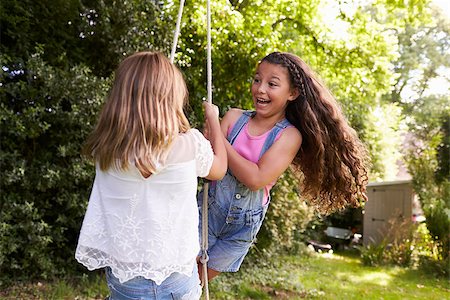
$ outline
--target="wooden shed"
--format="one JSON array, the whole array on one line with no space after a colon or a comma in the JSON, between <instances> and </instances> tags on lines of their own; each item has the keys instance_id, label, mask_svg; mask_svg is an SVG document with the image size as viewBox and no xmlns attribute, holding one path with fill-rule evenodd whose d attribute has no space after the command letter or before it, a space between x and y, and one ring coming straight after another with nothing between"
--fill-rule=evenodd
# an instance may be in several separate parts
<instances>
[{"instance_id":1,"label":"wooden shed","mask_svg":"<svg viewBox=\"0 0 450 300\"><path fill-rule=\"evenodd\" d=\"M373 244L377 244L382 241L386 234L392 225L392 220L411 221L418 202L412 188L411 180L402 180L400 181L381 182L375 183L369 183L367 187L367 192L368 200L365 204L363 222L363 245Z\"/></svg>"}]
</instances>

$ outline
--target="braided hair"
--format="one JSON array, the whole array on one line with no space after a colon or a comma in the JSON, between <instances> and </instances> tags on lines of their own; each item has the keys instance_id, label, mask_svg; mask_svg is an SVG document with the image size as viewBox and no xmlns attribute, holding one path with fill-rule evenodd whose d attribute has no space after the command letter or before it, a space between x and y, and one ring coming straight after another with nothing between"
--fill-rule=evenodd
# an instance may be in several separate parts
<instances>
[{"instance_id":1,"label":"braided hair","mask_svg":"<svg viewBox=\"0 0 450 300\"><path fill-rule=\"evenodd\" d=\"M350 127L338 103L329 91L304 61L292 53L273 52L265 57L260 61L282 66L288 70L291 87L298 90L299 95L294 101L290 101L285 112L286 117L300 132L302 136L302 145L292 163L293 169L300 179L302 194L322 211L329 212L349 205L358 206L362 199L366 199L365 191L368 181L367 168L368 156L366 148L359 139L354 129Z\"/></svg>"}]
</instances>

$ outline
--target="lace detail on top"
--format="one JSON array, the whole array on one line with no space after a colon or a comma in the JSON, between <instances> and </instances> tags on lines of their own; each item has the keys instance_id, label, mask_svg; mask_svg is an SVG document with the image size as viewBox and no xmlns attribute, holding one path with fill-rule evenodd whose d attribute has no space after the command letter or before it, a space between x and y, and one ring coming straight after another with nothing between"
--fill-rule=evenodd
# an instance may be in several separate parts
<instances>
[{"instance_id":1,"label":"lace detail on top","mask_svg":"<svg viewBox=\"0 0 450 300\"><path fill-rule=\"evenodd\" d=\"M204 177L208 175L213 162L214 156L209 154L213 151L210 144L198 130L194 130L194 139L196 143L197 154L196 155L196 167L200 172L196 174L200 177Z\"/></svg>"},{"instance_id":2,"label":"lace detail on top","mask_svg":"<svg viewBox=\"0 0 450 300\"><path fill-rule=\"evenodd\" d=\"M175 271L188 276L192 276L192 268L199 250L198 223L198 211L196 201L197 177L207 175L212 164L213 154L210 144L197 130L193 129L180 136L172 148L165 166L157 173L145 179L135 166L123 171L111 169L104 172L97 167L94 183L75 254L75 258L90 270L111 266L113 274L122 282L141 275L160 284Z\"/></svg>"}]
</instances>

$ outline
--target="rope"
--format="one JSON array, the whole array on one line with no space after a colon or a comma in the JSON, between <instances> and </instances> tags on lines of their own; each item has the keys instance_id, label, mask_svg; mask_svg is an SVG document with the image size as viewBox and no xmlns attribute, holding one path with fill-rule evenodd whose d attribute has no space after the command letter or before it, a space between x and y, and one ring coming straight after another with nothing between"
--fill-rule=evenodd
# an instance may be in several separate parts
<instances>
[{"instance_id":1,"label":"rope","mask_svg":"<svg viewBox=\"0 0 450 300\"><path fill-rule=\"evenodd\" d=\"M212 68L211 49L211 17L210 4L210 0L207 0L207 100L211 105L212 103Z\"/></svg>"},{"instance_id":2,"label":"rope","mask_svg":"<svg viewBox=\"0 0 450 300\"><path fill-rule=\"evenodd\" d=\"M209 300L208 273L207 263L209 259L207 251L208 247L208 197L209 183L205 182L203 190L202 217L202 247L201 251L202 255L200 261L203 267L203 280L205 292L205 299ZM210 0L207 0L207 99L208 103L212 104L212 70L211 47L211 19Z\"/></svg>"},{"instance_id":3,"label":"rope","mask_svg":"<svg viewBox=\"0 0 450 300\"><path fill-rule=\"evenodd\" d=\"M209 300L208 274L207 264L209 257L207 252L208 246L208 195L209 183L205 181L203 190L204 192L203 196L202 209L202 237L201 254L200 261L202 265L203 270L202 275L203 273L203 281L205 292L205 300Z\"/></svg>"},{"instance_id":4,"label":"rope","mask_svg":"<svg viewBox=\"0 0 450 300\"><path fill-rule=\"evenodd\" d=\"M180 0L180 4L178 14L174 36L171 53L170 58L170 62L172 63L174 62L174 58L177 46L178 38L180 30L180 27L182 16L184 4L185 1L184 0Z\"/></svg>"},{"instance_id":5,"label":"rope","mask_svg":"<svg viewBox=\"0 0 450 300\"><path fill-rule=\"evenodd\" d=\"M207 252L208 246L208 197L209 183L205 181L203 190L204 192L202 206L202 240L200 261L203 267L203 281L205 292L205 299L209 300L208 273L207 264L209 257ZM207 0L207 99L208 103L212 104L212 69L211 46L211 17L210 0ZM173 63L177 45L184 4L185 0L180 0L180 4L176 26L170 58L171 63Z\"/></svg>"},{"instance_id":6,"label":"rope","mask_svg":"<svg viewBox=\"0 0 450 300\"><path fill-rule=\"evenodd\" d=\"M205 290L205 299L209 300L208 275L208 262L209 258L208 253L208 196L209 184L207 181L203 186L202 220L202 242L200 262L202 263L203 269L203 286ZM206 50L206 63L207 85L207 99L208 103L212 104L212 70L211 47L211 9L210 0L206 0L206 21L207 33L206 37L207 41ZM178 42L178 37L180 33L180 29L181 19L183 14L184 0L180 0L180 7L178 11L178 16L173 39L172 48L170 55L170 62L173 63Z\"/></svg>"}]
</instances>

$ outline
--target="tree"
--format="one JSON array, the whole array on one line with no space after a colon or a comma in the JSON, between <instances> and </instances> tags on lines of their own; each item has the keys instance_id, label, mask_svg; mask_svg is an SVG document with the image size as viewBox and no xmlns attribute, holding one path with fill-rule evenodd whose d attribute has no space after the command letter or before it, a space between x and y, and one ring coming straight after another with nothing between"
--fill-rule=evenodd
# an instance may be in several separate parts
<instances>
[{"instance_id":1,"label":"tree","mask_svg":"<svg viewBox=\"0 0 450 300\"><path fill-rule=\"evenodd\" d=\"M79 36L79 29L83 23L78 13L82 10L82 3L78 0L59 0L51 1L47 0L37 1L26 0L22 1L8 0L0 2L0 25L2 36L2 41L0 45L0 50L3 55L7 55L12 58L14 62L22 62L35 53L37 45L41 47L43 59L54 65L62 67L69 62L75 63L83 61L83 53L82 48L78 43L82 40ZM66 56L62 60L61 56Z\"/></svg>"},{"instance_id":2,"label":"tree","mask_svg":"<svg viewBox=\"0 0 450 300\"><path fill-rule=\"evenodd\" d=\"M449 139L449 125L450 109L448 103L448 99L430 96L421 99L420 103L416 102L416 110L413 115L414 119L410 121L411 131L414 135L414 139L409 145L409 149L406 150L406 159L410 173L412 173L414 188L419 197L426 219L427 226L431 234L439 244L440 253L443 258L448 258L450 247L450 243L448 233L450 226L450 220L449 216L450 212L450 174L448 170L449 160L448 161ZM446 157L443 155L439 156L439 153L446 153Z\"/></svg>"},{"instance_id":3,"label":"tree","mask_svg":"<svg viewBox=\"0 0 450 300\"><path fill-rule=\"evenodd\" d=\"M64 273L70 268L60 268L66 264L68 257L73 257L74 247L92 181L92 164L80 157L79 152L80 146L95 121L95 115L106 94L108 81L92 75L88 68L81 66L76 66L66 70L49 66L38 53L24 61L23 69L10 69L14 64L9 57L1 57L0 62L3 68L0 78L2 85L0 108L1 134L1 151L0 160L3 173L0 182L1 194L0 213L0 285L3 280L17 279L23 276L44 276Z\"/></svg>"},{"instance_id":4,"label":"tree","mask_svg":"<svg viewBox=\"0 0 450 300\"><path fill-rule=\"evenodd\" d=\"M395 62L395 71L398 75L390 94L385 95L385 99L398 104L402 107L409 133L409 138L404 154L408 169L413 179L414 190L418 195L427 220L427 226L432 236L439 242L442 258L447 258L449 254L449 242L448 229L450 225L449 215L450 211L450 192L449 151L450 147L449 128L450 110L448 94L439 94L429 88L433 81L440 77L443 84L450 82L450 78L440 74L449 74L450 62L450 20L435 9L431 11L432 17L418 24L405 23L402 31L399 35L398 45L400 56Z\"/></svg>"}]
</instances>

